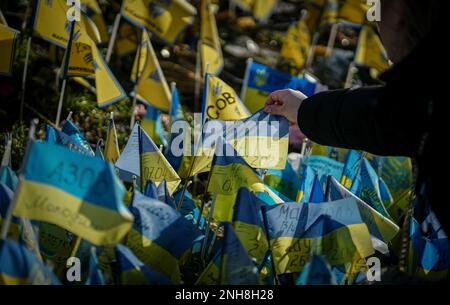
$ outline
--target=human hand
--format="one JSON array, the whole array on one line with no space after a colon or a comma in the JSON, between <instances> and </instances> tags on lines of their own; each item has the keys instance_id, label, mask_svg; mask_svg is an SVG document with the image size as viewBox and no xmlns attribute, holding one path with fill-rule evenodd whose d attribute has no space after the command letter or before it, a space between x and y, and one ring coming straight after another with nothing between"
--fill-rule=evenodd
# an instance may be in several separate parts
<instances>
[{"instance_id":1,"label":"human hand","mask_svg":"<svg viewBox=\"0 0 450 305\"><path fill-rule=\"evenodd\" d=\"M281 90L275 91L271 93L265 105L264 111L270 114L281 115L287 118L292 124L297 124L297 118L299 109L301 104L303 100L307 98L304 94L299 91L294 90L290 89Z\"/></svg>"}]
</instances>

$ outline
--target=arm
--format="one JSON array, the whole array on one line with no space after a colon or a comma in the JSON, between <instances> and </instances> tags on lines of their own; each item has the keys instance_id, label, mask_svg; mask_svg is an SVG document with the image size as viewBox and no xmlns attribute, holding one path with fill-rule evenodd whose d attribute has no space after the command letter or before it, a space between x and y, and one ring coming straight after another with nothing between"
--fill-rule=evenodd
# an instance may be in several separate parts
<instances>
[{"instance_id":1,"label":"arm","mask_svg":"<svg viewBox=\"0 0 450 305\"><path fill-rule=\"evenodd\" d=\"M409 99L386 87L379 86L355 89L353 90L347 89L330 91L317 94L303 101L298 112L298 124L303 133L312 140L320 144L331 146L363 150L379 155L397 155L413 157L416 155L422 132L421 123L421 114L414 103Z\"/></svg>"}]
</instances>

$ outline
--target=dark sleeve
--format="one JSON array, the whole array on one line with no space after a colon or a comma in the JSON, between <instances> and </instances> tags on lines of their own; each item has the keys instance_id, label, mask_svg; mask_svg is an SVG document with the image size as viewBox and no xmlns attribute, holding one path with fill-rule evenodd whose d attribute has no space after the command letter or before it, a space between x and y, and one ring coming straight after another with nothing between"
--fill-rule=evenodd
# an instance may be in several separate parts
<instances>
[{"instance_id":1,"label":"dark sleeve","mask_svg":"<svg viewBox=\"0 0 450 305\"><path fill-rule=\"evenodd\" d=\"M354 89L345 89L323 92L312 96L304 100L299 110L298 117L298 123L301 130L308 138L315 142L323 145L361 150L378 155L402 156L415 157L417 153L423 128L420 123L426 109L415 106L409 95L404 96L383 86Z\"/></svg>"}]
</instances>

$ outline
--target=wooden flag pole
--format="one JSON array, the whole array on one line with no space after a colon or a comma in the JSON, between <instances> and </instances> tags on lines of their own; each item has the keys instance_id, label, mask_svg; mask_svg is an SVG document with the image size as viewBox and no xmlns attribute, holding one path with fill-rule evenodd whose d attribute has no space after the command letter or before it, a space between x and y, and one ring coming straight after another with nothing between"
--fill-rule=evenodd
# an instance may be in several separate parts
<instances>
[{"instance_id":1,"label":"wooden flag pole","mask_svg":"<svg viewBox=\"0 0 450 305\"><path fill-rule=\"evenodd\" d=\"M195 76L195 81L194 102L194 111L197 111L199 103L200 96L201 78L202 80L201 71L202 70L201 63L201 49L202 41L200 38L197 43L196 65Z\"/></svg>"},{"instance_id":2,"label":"wooden flag pole","mask_svg":"<svg viewBox=\"0 0 450 305\"><path fill-rule=\"evenodd\" d=\"M253 62L253 58L248 58L246 62L246 69L243 81L243 85L242 85L240 97L243 102L245 103L246 93L248 87L248 83L250 75L250 68Z\"/></svg>"},{"instance_id":3,"label":"wooden flag pole","mask_svg":"<svg viewBox=\"0 0 450 305\"><path fill-rule=\"evenodd\" d=\"M138 48L137 57L137 65L136 70L135 83L133 93L133 97L131 113L130 128L132 130L135 124L135 120L136 112L135 114L136 108L135 110L137 103L137 90L140 78L141 71L140 70L141 51L142 47L142 37Z\"/></svg>"},{"instance_id":4,"label":"wooden flag pole","mask_svg":"<svg viewBox=\"0 0 450 305\"><path fill-rule=\"evenodd\" d=\"M339 23L334 23L331 28L329 37L328 41L325 55L326 57L330 57L332 53L333 47L334 49L335 42L340 25Z\"/></svg>"},{"instance_id":5,"label":"wooden flag pole","mask_svg":"<svg viewBox=\"0 0 450 305\"><path fill-rule=\"evenodd\" d=\"M116 16L113 27L111 36L108 47L106 57L105 59L108 64L110 61L114 47L117 36L118 31L121 20L121 13L119 12Z\"/></svg>"}]
</instances>

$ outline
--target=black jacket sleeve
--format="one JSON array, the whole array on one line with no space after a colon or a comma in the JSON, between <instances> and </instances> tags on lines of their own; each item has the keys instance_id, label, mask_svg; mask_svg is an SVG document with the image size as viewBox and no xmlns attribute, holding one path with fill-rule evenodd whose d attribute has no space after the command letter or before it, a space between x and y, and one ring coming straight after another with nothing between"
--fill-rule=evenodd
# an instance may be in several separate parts
<instances>
[{"instance_id":1,"label":"black jacket sleeve","mask_svg":"<svg viewBox=\"0 0 450 305\"><path fill-rule=\"evenodd\" d=\"M298 117L298 123L301 130L309 139L323 145L361 150L380 155L402 156L415 157L417 153L423 130L421 125L422 117L426 114L425 103L420 103L420 96L412 96L413 88L408 88L397 84L393 86L382 86L353 89L346 89L323 92L312 96L304 100L299 110Z\"/></svg>"}]
</instances>

